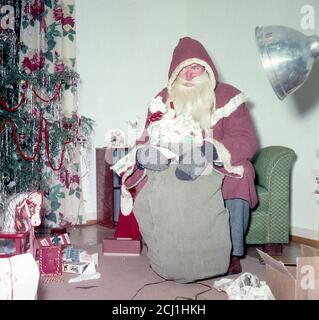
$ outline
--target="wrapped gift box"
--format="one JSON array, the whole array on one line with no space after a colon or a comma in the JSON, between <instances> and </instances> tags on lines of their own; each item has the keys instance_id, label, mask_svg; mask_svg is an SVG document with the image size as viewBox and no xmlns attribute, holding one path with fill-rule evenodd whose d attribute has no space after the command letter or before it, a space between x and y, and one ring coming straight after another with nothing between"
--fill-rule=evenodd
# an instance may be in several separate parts
<instances>
[{"instance_id":1,"label":"wrapped gift box","mask_svg":"<svg viewBox=\"0 0 319 320\"><path fill-rule=\"evenodd\" d=\"M68 247L63 250L63 257L62 255L63 262L83 262L88 263L92 262L96 265L98 265L98 253L90 254L89 254L84 250L77 248L72 247Z\"/></svg>"},{"instance_id":2,"label":"wrapped gift box","mask_svg":"<svg viewBox=\"0 0 319 320\"><path fill-rule=\"evenodd\" d=\"M57 235L40 239L38 240L39 246L44 246L61 245L66 246L71 244L71 242L68 233L64 233L64 234Z\"/></svg>"},{"instance_id":3,"label":"wrapped gift box","mask_svg":"<svg viewBox=\"0 0 319 320\"><path fill-rule=\"evenodd\" d=\"M48 247L40 247L39 250L39 263L40 275L43 276L55 276L62 275L62 250L60 246L52 246Z\"/></svg>"},{"instance_id":4,"label":"wrapped gift box","mask_svg":"<svg viewBox=\"0 0 319 320\"><path fill-rule=\"evenodd\" d=\"M103 240L103 251L104 255L115 256L139 256L141 252L141 240L136 240L129 238L107 238Z\"/></svg>"},{"instance_id":5,"label":"wrapped gift box","mask_svg":"<svg viewBox=\"0 0 319 320\"><path fill-rule=\"evenodd\" d=\"M81 258L86 255L86 251L84 251L84 250L72 247L67 247L67 248L63 250L63 261L70 261L77 262L81 262L82 260Z\"/></svg>"},{"instance_id":6,"label":"wrapped gift box","mask_svg":"<svg viewBox=\"0 0 319 320\"><path fill-rule=\"evenodd\" d=\"M80 262L64 261L63 264L63 272L68 273L70 273L83 274L83 273L89 265L89 263L84 262Z\"/></svg>"}]
</instances>

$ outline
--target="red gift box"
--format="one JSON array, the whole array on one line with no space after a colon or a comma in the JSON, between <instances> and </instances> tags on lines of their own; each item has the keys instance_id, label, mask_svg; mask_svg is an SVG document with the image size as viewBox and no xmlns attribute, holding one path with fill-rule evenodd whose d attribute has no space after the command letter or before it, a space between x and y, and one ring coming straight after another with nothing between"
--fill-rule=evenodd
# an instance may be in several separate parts
<instances>
[{"instance_id":1,"label":"red gift box","mask_svg":"<svg viewBox=\"0 0 319 320\"><path fill-rule=\"evenodd\" d=\"M53 276L62 275L62 248L59 246L51 246L47 247L40 247L39 250L39 263L40 275L43 276Z\"/></svg>"},{"instance_id":2,"label":"red gift box","mask_svg":"<svg viewBox=\"0 0 319 320\"><path fill-rule=\"evenodd\" d=\"M134 240L130 238L108 238L103 240L103 251L104 255L123 256L139 256L141 252L141 240Z\"/></svg>"},{"instance_id":3,"label":"red gift box","mask_svg":"<svg viewBox=\"0 0 319 320\"><path fill-rule=\"evenodd\" d=\"M14 255L25 253L26 251L27 238L29 237L29 231L25 232L20 232L8 233L4 233L0 232L0 239L10 239L13 241L15 241L15 252L6 254L0 254L0 258L8 258Z\"/></svg>"},{"instance_id":4,"label":"red gift box","mask_svg":"<svg viewBox=\"0 0 319 320\"><path fill-rule=\"evenodd\" d=\"M63 233L65 234L56 235L56 237L54 236L38 239L39 246L43 246L62 245L69 245L71 244L70 239L68 233ZM54 243L55 238L57 241L57 243Z\"/></svg>"},{"instance_id":5,"label":"red gift box","mask_svg":"<svg viewBox=\"0 0 319 320\"><path fill-rule=\"evenodd\" d=\"M50 231L51 236L65 234L67 233L67 228L63 227L61 228L52 228Z\"/></svg>"}]
</instances>

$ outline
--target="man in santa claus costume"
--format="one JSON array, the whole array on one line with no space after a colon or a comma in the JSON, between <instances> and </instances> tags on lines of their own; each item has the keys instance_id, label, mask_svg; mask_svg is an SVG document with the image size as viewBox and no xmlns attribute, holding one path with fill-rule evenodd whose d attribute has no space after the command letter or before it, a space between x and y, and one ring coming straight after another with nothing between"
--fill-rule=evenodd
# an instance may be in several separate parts
<instances>
[{"instance_id":1,"label":"man in santa claus costume","mask_svg":"<svg viewBox=\"0 0 319 320\"><path fill-rule=\"evenodd\" d=\"M175 174L178 179L192 181L205 172L208 166L224 174L222 192L226 207L229 212L232 250L228 274L234 274L242 272L240 259L244 254L244 237L248 227L251 209L257 205L257 197L254 182L255 172L250 160L257 150L257 140L255 130L250 113L245 103L245 96L237 89L231 85L219 82L217 71L208 53L201 43L189 37L185 37L180 40L174 51L168 75L168 85L154 98L158 108L150 105L146 123L146 129L158 121L167 118L174 118L184 115L191 116L194 121L198 122L203 134L203 144L181 154L177 160L178 164ZM168 168L172 159L150 144L149 131L145 131L146 133L137 144L145 145L136 152L137 165L134 172L126 181L127 186L132 185L142 177L143 169L162 171ZM137 193L145 182L145 177L136 188Z\"/></svg>"}]
</instances>

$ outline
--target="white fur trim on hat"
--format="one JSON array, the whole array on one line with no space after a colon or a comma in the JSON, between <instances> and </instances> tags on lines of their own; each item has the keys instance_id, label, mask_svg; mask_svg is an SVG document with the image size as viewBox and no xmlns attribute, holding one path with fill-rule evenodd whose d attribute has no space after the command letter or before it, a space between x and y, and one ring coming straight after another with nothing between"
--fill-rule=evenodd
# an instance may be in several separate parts
<instances>
[{"instance_id":1,"label":"white fur trim on hat","mask_svg":"<svg viewBox=\"0 0 319 320\"><path fill-rule=\"evenodd\" d=\"M196 63L201 65L204 66L212 82L212 86L214 91L216 86L216 81L214 73L211 67L206 61L196 58L191 58L185 60L178 65L173 72L170 77L167 86L169 94L171 93L171 88L173 83L176 79L181 70L185 67L192 64Z\"/></svg>"},{"instance_id":2,"label":"white fur trim on hat","mask_svg":"<svg viewBox=\"0 0 319 320\"><path fill-rule=\"evenodd\" d=\"M246 95L243 93L239 93L239 94L230 99L228 103L227 103L221 108L216 109L212 116L211 117L211 126L214 126L217 122L223 118L227 117L235 111L237 110L240 105L244 103L248 100Z\"/></svg>"}]
</instances>

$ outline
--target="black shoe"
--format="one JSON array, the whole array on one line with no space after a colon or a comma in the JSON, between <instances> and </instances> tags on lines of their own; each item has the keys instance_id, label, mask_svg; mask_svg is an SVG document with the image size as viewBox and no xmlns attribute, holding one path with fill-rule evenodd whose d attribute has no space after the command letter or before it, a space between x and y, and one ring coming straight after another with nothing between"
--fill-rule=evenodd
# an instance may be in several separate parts
<instances>
[{"instance_id":1,"label":"black shoe","mask_svg":"<svg viewBox=\"0 0 319 320\"><path fill-rule=\"evenodd\" d=\"M240 257L236 256L231 256L231 259L229 268L227 274L228 275L238 274L242 272L242 267L240 261Z\"/></svg>"}]
</instances>

